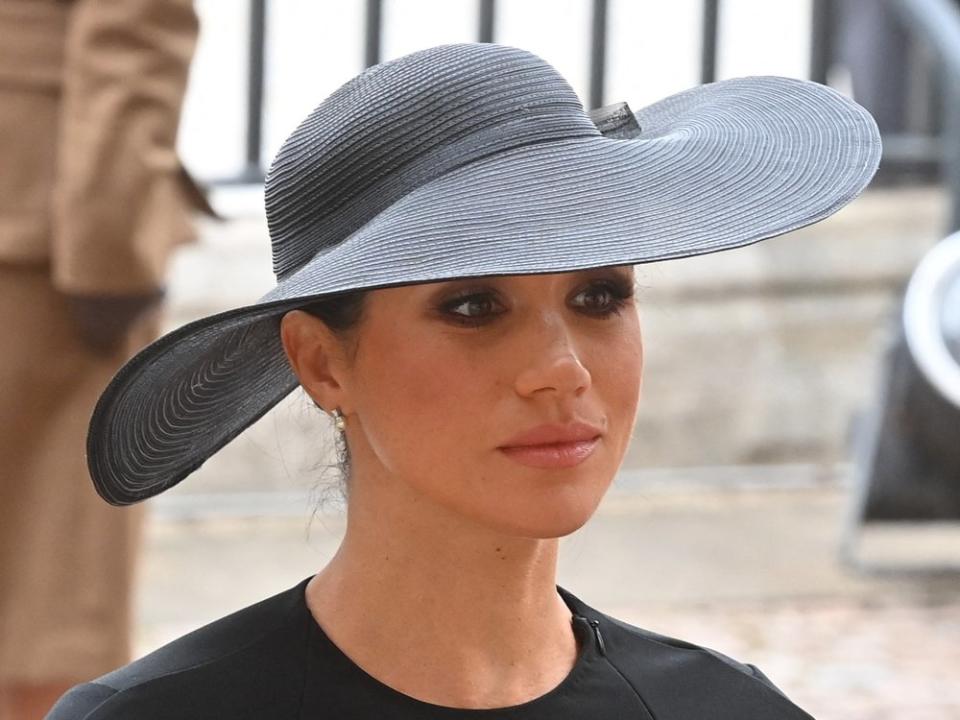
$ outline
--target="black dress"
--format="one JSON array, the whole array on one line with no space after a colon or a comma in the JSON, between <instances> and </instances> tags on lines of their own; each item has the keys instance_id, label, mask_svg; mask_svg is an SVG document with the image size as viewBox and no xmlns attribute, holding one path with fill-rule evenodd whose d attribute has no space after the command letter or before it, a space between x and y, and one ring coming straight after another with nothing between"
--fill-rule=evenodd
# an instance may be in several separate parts
<instances>
[{"instance_id":1,"label":"black dress","mask_svg":"<svg viewBox=\"0 0 960 720\"><path fill-rule=\"evenodd\" d=\"M792 703L753 665L742 664L712 650L630 626L590 608L567 591L557 588L571 611L581 649L573 670L555 689L521 705L497 709L454 709L419 701L394 690L365 673L334 645L313 619L305 602L306 580L294 588L199 629L114 672L70 690L55 706L46 720L328 720L398 719L403 720L620 720L808 720L812 717Z\"/></svg>"}]
</instances>

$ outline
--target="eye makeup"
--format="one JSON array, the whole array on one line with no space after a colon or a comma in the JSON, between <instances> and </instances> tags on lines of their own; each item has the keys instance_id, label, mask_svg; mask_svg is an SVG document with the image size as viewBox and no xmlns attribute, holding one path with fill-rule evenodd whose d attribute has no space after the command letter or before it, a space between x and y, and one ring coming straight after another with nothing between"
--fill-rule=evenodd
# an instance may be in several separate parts
<instances>
[{"instance_id":1,"label":"eye makeup","mask_svg":"<svg viewBox=\"0 0 960 720\"><path fill-rule=\"evenodd\" d=\"M494 322L510 310L509 276L483 279L461 280L444 283L429 297L427 302L433 316L456 325L477 328ZM566 303L574 311L595 319L603 319L619 313L631 302L634 295L634 279L630 271L616 268L603 268L570 274L570 282L574 287L567 297Z\"/></svg>"}]
</instances>

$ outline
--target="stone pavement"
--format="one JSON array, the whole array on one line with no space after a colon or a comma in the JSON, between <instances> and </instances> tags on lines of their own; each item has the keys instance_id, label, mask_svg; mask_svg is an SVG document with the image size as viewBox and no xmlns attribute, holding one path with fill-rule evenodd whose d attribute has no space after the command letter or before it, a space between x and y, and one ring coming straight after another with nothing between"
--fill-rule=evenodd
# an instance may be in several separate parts
<instances>
[{"instance_id":1,"label":"stone pavement","mask_svg":"<svg viewBox=\"0 0 960 720\"><path fill-rule=\"evenodd\" d=\"M838 561L838 547L847 509L846 468L827 476L808 467L762 469L625 472L586 527L562 542L560 582L591 604L636 625L717 649L743 661L755 663L796 702L820 720L959 720L960 712L960 572L930 572L917 568L923 558L960 565L960 529L955 527L903 528L885 539L880 527L865 533L860 555L902 569L868 572L855 570ZM139 588L138 652L143 652L208 621L288 587L316 571L334 551L343 528L343 518L328 504L311 517L308 493L270 491L243 495L178 493L154 500Z\"/></svg>"}]
</instances>

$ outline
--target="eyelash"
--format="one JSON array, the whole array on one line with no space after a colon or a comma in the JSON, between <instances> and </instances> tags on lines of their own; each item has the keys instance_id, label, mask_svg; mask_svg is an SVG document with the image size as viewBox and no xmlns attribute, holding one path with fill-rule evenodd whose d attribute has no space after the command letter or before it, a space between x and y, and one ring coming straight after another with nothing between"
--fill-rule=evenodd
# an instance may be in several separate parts
<instances>
[{"instance_id":1,"label":"eyelash","mask_svg":"<svg viewBox=\"0 0 960 720\"><path fill-rule=\"evenodd\" d=\"M610 297L609 304L602 310L593 312L584 310L585 315L602 319L618 315L631 301L634 295L634 290L632 280L595 280L576 293L576 297L586 292L607 292ZM471 317L453 312L454 309L470 301L495 302L495 292L485 289L468 289L441 303L440 308L441 313L457 324L472 327L481 327L502 314L503 309L478 317Z\"/></svg>"}]
</instances>

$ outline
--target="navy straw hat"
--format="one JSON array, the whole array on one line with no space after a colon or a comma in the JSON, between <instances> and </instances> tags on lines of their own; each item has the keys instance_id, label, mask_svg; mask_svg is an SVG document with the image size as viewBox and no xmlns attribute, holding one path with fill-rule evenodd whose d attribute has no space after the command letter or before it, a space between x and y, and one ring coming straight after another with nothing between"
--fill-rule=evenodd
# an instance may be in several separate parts
<instances>
[{"instance_id":1,"label":"navy straw hat","mask_svg":"<svg viewBox=\"0 0 960 720\"><path fill-rule=\"evenodd\" d=\"M122 506L148 498L178 483L297 386L281 345L278 326L284 312L335 293L464 277L553 272L681 258L743 246L817 222L843 207L867 186L880 160L880 142L875 123L864 109L824 85L793 79L766 76L732 79L678 93L634 113L622 104L587 113L566 80L550 65L530 52L495 44L455 44L426 49L368 69L324 100L287 139L270 168L264 190L277 286L255 303L195 321L160 338L127 363L104 391L92 418L87 442L89 468L97 490L108 502Z\"/></svg>"}]
</instances>

